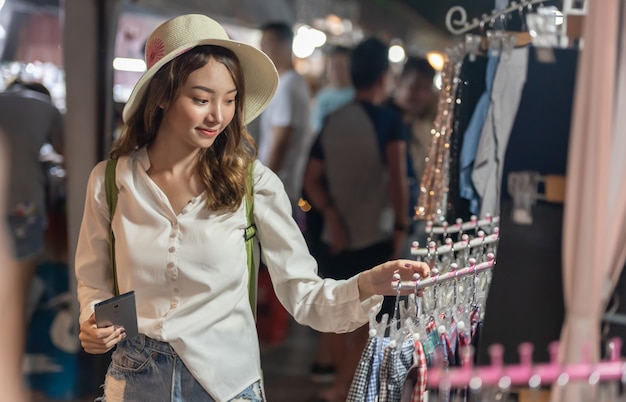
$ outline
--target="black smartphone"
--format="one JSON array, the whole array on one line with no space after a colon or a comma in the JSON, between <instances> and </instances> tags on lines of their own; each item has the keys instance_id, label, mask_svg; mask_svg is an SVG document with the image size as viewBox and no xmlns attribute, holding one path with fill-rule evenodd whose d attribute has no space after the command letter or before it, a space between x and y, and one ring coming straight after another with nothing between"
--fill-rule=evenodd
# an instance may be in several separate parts
<instances>
[{"instance_id":1,"label":"black smartphone","mask_svg":"<svg viewBox=\"0 0 626 402\"><path fill-rule=\"evenodd\" d=\"M95 304L95 315L97 327L101 328L110 326L123 327L128 338L138 334L138 329L136 308L135 295L134 291L131 291Z\"/></svg>"}]
</instances>

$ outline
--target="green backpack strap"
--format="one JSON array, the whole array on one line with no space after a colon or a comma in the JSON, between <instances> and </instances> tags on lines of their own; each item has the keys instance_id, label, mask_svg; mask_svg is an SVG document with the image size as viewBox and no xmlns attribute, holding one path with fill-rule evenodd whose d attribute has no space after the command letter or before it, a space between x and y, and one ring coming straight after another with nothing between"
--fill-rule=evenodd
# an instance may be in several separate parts
<instances>
[{"instance_id":1,"label":"green backpack strap","mask_svg":"<svg viewBox=\"0 0 626 402\"><path fill-rule=\"evenodd\" d=\"M119 295L119 288L117 276L115 253L115 239L112 227L112 221L117 202L119 189L117 188L115 176L116 172L117 159L109 159L106 164L105 177L105 187L106 197L109 209L110 224L109 231L109 237L110 255L113 277L113 288L115 296Z\"/></svg>"},{"instance_id":2,"label":"green backpack strap","mask_svg":"<svg viewBox=\"0 0 626 402\"><path fill-rule=\"evenodd\" d=\"M244 237L247 257L249 284L249 298L251 309L256 320L257 313L257 297L258 271L254 261L254 239L257 231L254 221L253 207L254 201L254 193L253 184L254 176L253 172L254 168L254 162L249 165L248 172L246 196L245 198L246 210L247 226L244 233Z\"/></svg>"}]
</instances>

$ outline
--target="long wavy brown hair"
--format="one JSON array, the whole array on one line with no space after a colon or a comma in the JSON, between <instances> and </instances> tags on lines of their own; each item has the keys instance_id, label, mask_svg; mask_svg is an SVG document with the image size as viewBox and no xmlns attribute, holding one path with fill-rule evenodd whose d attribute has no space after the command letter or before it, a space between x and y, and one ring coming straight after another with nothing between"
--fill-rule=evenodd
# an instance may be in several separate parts
<instances>
[{"instance_id":1,"label":"long wavy brown hair","mask_svg":"<svg viewBox=\"0 0 626 402\"><path fill-rule=\"evenodd\" d=\"M243 121L243 107L245 100L245 91L243 73L238 59L233 52L220 46L205 45L196 47L165 64L151 79L137 108L126 124L121 135L114 144L110 153L110 158L118 158L153 143L162 120L164 111L158 105L171 104L180 93L182 87L192 72L206 65L211 58L223 64L231 75L237 89L236 102L236 110L232 121L216 139L211 147L199 151L197 168L206 190L208 197L206 207L212 210L225 209L233 211L239 207L246 192L247 169L256 157L257 148Z\"/></svg>"}]
</instances>

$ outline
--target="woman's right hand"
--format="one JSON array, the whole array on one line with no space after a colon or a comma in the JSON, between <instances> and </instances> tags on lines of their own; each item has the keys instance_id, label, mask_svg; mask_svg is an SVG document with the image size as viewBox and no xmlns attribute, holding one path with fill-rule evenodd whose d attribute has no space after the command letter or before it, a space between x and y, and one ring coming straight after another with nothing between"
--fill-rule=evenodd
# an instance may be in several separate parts
<instances>
[{"instance_id":1,"label":"woman's right hand","mask_svg":"<svg viewBox=\"0 0 626 402\"><path fill-rule=\"evenodd\" d=\"M87 353L94 354L104 354L110 350L126 336L124 328L111 326L104 328L98 328L96 324L95 316L93 313L89 319L81 324L80 328L79 339L83 348Z\"/></svg>"}]
</instances>

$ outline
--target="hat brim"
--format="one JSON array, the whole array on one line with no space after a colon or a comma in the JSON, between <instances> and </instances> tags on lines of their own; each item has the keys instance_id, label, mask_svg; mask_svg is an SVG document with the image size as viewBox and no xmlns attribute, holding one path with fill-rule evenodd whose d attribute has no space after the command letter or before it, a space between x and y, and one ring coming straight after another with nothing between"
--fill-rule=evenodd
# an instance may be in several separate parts
<instances>
[{"instance_id":1,"label":"hat brim","mask_svg":"<svg viewBox=\"0 0 626 402\"><path fill-rule=\"evenodd\" d=\"M124 107L122 115L123 121L127 123L136 110L143 97L148 84L157 71L168 62L198 46L207 45L214 45L223 47L232 51L238 57L244 79L246 103L243 108L244 112L243 120L245 125L254 120L269 104L276 90L279 78L278 73L273 63L266 54L254 47L238 41L218 39L206 39L187 44L170 52L158 61L142 75L135 85L127 102Z\"/></svg>"}]
</instances>

